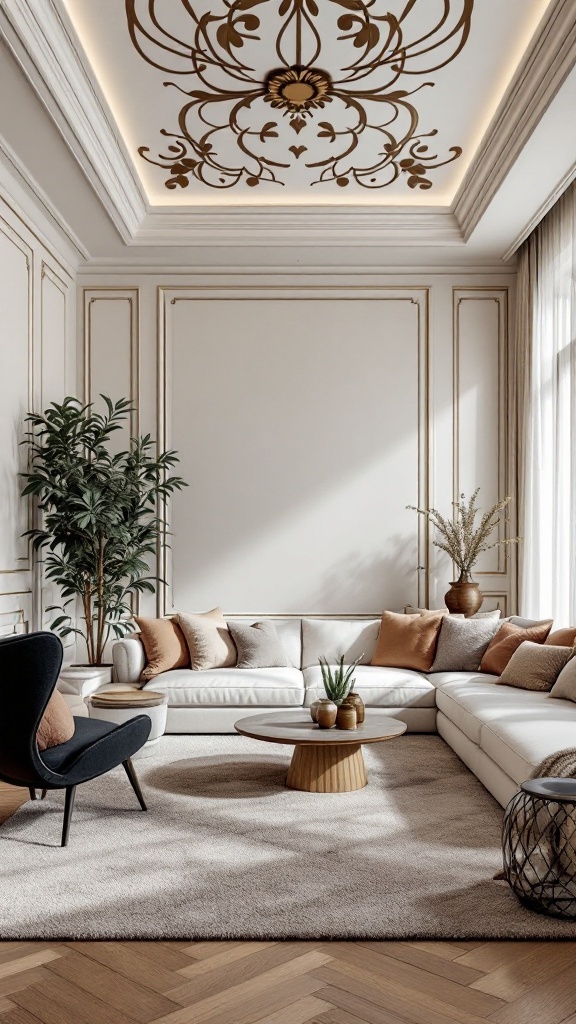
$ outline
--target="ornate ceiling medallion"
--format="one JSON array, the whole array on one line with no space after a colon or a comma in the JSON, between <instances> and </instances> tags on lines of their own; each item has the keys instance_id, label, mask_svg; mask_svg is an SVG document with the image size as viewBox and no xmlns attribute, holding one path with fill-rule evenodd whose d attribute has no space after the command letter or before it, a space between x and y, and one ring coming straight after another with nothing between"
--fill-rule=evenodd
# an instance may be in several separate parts
<instances>
[{"instance_id":1,"label":"ornate ceiling medallion","mask_svg":"<svg viewBox=\"0 0 576 1024\"><path fill-rule=\"evenodd\" d=\"M412 189L431 189L430 172L459 158L463 150L454 145L443 159L430 150L429 141L438 131L419 132L419 115L412 98L421 88L435 86L429 79L409 88L408 83L445 67L461 52L469 36L474 0L405 0L398 15L386 8L395 0L322 0L321 6L313 0L172 0L172 9L160 0L125 0L131 43L150 65L192 84L189 90L171 80L163 83L187 96L178 116L178 131L160 130L170 142L155 159L145 145L137 150L145 160L168 171L167 189L186 188L192 179L220 190L238 185L286 184L297 161L299 183L305 168L308 184L356 185L377 190L402 179ZM282 114L282 120L270 120L270 111ZM301 137L296 146L288 128Z\"/></svg>"}]
</instances>

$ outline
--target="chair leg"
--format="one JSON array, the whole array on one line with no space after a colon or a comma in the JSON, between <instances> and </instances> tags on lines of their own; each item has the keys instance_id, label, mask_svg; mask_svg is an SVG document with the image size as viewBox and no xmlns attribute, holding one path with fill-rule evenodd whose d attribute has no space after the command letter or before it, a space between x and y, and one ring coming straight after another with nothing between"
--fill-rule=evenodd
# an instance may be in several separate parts
<instances>
[{"instance_id":1,"label":"chair leg","mask_svg":"<svg viewBox=\"0 0 576 1024\"><path fill-rule=\"evenodd\" d=\"M134 769L131 759L129 758L122 763L131 785L135 793L143 811L147 811L147 807Z\"/></svg>"},{"instance_id":2,"label":"chair leg","mask_svg":"<svg viewBox=\"0 0 576 1024\"><path fill-rule=\"evenodd\" d=\"M45 798L47 794L47 789L43 789L41 792L41 800L45 799Z\"/></svg>"},{"instance_id":3,"label":"chair leg","mask_svg":"<svg viewBox=\"0 0 576 1024\"><path fill-rule=\"evenodd\" d=\"M37 799L36 796L36 791L34 787L30 786L29 787L29 792L30 800L34 801Z\"/></svg>"},{"instance_id":4,"label":"chair leg","mask_svg":"<svg viewBox=\"0 0 576 1024\"><path fill-rule=\"evenodd\" d=\"M64 817L61 846L64 847L68 845L70 826L75 797L76 786L68 786L66 790Z\"/></svg>"}]
</instances>

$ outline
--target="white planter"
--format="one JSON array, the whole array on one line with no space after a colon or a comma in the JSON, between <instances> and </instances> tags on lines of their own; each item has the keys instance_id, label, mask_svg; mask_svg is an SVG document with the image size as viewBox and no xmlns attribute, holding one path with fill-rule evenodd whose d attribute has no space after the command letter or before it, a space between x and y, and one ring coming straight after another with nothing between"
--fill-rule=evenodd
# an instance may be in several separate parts
<instances>
[{"instance_id":1,"label":"white planter","mask_svg":"<svg viewBox=\"0 0 576 1024\"><path fill-rule=\"evenodd\" d=\"M57 689L63 693L72 694L84 698L111 683L112 675L112 666L69 665L62 668L57 684Z\"/></svg>"}]
</instances>

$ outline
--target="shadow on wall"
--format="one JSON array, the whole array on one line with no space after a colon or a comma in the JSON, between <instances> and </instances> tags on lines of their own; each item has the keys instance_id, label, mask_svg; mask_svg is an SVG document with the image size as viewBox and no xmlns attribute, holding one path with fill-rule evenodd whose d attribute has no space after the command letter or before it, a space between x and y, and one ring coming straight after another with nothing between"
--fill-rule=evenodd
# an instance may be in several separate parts
<instances>
[{"instance_id":1,"label":"shadow on wall","mask_svg":"<svg viewBox=\"0 0 576 1024\"><path fill-rule=\"evenodd\" d=\"M379 613L385 608L400 611L410 602L414 603L418 595L418 570L413 553L406 544L406 538L398 534L387 538L387 544L396 554L380 557L364 556L359 553L351 553L336 562L333 568L327 572L317 586L304 593L305 607L330 608L335 594L346 593L350 608L358 609L363 608L365 613ZM365 607L366 595L376 591L382 595L380 600L375 607ZM381 581L375 588L374 580Z\"/></svg>"}]
</instances>

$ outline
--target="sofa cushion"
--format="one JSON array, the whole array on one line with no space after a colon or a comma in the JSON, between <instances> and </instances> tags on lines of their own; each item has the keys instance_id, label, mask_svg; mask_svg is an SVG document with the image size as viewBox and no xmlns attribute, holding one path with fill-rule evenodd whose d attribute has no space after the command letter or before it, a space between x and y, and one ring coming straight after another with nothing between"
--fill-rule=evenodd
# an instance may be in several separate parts
<instances>
[{"instance_id":1,"label":"sofa cushion","mask_svg":"<svg viewBox=\"0 0 576 1024\"><path fill-rule=\"evenodd\" d=\"M317 666L319 657L326 658L329 664L337 664L343 655L347 665L361 657L363 663L369 663L374 653L380 623L380 619L322 619L302 618L302 668Z\"/></svg>"},{"instance_id":2,"label":"sofa cushion","mask_svg":"<svg viewBox=\"0 0 576 1024\"><path fill-rule=\"evenodd\" d=\"M564 646L554 646L526 641L519 646L506 666L499 680L501 684L528 690L534 690L544 692L550 691L560 673L572 656L572 648Z\"/></svg>"},{"instance_id":3,"label":"sofa cushion","mask_svg":"<svg viewBox=\"0 0 576 1024\"><path fill-rule=\"evenodd\" d=\"M362 665L358 665L354 671L354 691L360 695L368 707L434 707L435 701L434 686L421 674L410 670ZM320 665L304 669L304 679L306 691L306 706L310 705L314 700L325 697Z\"/></svg>"},{"instance_id":4,"label":"sofa cushion","mask_svg":"<svg viewBox=\"0 0 576 1024\"><path fill-rule=\"evenodd\" d=\"M443 617L434 661L430 672L461 671L477 671L484 653L490 641L501 625L497 619L454 619L450 617Z\"/></svg>"},{"instance_id":5,"label":"sofa cushion","mask_svg":"<svg viewBox=\"0 0 576 1024\"><path fill-rule=\"evenodd\" d=\"M169 707L190 705L195 706L284 706L289 707L302 706L304 699L304 686L302 672L293 668L244 669L229 668L192 672L188 670L176 670L158 675L144 687L167 694Z\"/></svg>"},{"instance_id":6,"label":"sofa cushion","mask_svg":"<svg viewBox=\"0 0 576 1024\"><path fill-rule=\"evenodd\" d=\"M482 659L480 667L481 671L493 674L500 675L516 650L523 642L528 641L543 644L551 630L552 620L548 620L542 623L529 627L525 627L506 621L500 628L491 641Z\"/></svg>"},{"instance_id":7,"label":"sofa cushion","mask_svg":"<svg viewBox=\"0 0 576 1024\"><path fill-rule=\"evenodd\" d=\"M204 613L196 614L179 612L178 617L178 623L185 637L190 653L191 666L193 671L209 670L234 666L236 662L236 649L220 607Z\"/></svg>"},{"instance_id":8,"label":"sofa cushion","mask_svg":"<svg viewBox=\"0 0 576 1024\"><path fill-rule=\"evenodd\" d=\"M477 672L449 672L432 674L429 678L436 687L436 704L439 710L473 742L479 744L482 721L492 715L499 716L508 696L510 702L514 703L513 691L508 688L495 686L499 677Z\"/></svg>"},{"instance_id":9,"label":"sofa cushion","mask_svg":"<svg viewBox=\"0 0 576 1024\"><path fill-rule=\"evenodd\" d=\"M237 649L237 662L236 667L240 669L278 667L289 667L288 659L280 640L274 624L269 620L263 620L250 625L229 623L229 629Z\"/></svg>"},{"instance_id":10,"label":"sofa cushion","mask_svg":"<svg viewBox=\"0 0 576 1024\"><path fill-rule=\"evenodd\" d=\"M525 696L531 699L508 709L499 716L481 726L480 747L518 784L529 778L544 759L561 750L576 747L576 706L568 701L551 698L548 694L524 691L515 691L516 696Z\"/></svg>"},{"instance_id":11,"label":"sofa cushion","mask_svg":"<svg viewBox=\"0 0 576 1024\"><path fill-rule=\"evenodd\" d=\"M302 656L301 621L300 617L288 618L276 618L271 616L265 620L273 623L283 647L289 660L289 667L300 668ZM243 626L250 624L254 621L254 617L232 618L227 621L230 626L238 625Z\"/></svg>"},{"instance_id":12,"label":"sofa cushion","mask_svg":"<svg viewBox=\"0 0 576 1024\"><path fill-rule=\"evenodd\" d=\"M435 656L438 637L443 617L441 613L434 615L407 615L383 611L375 652L371 664L383 667L400 667L422 672L430 671Z\"/></svg>"},{"instance_id":13,"label":"sofa cushion","mask_svg":"<svg viewBox=\"0 0 576 1024\"><path fill-rule=\"evenodd\" d=\"M146 654L146 665L142 673L143 679L151 679L159 673L174 669L190 667L190 657L188 647L184 635L177 622L170 618L145 618L135 616L135 621L140 631L140 639Z\"/></svg>"}]
</instances>

